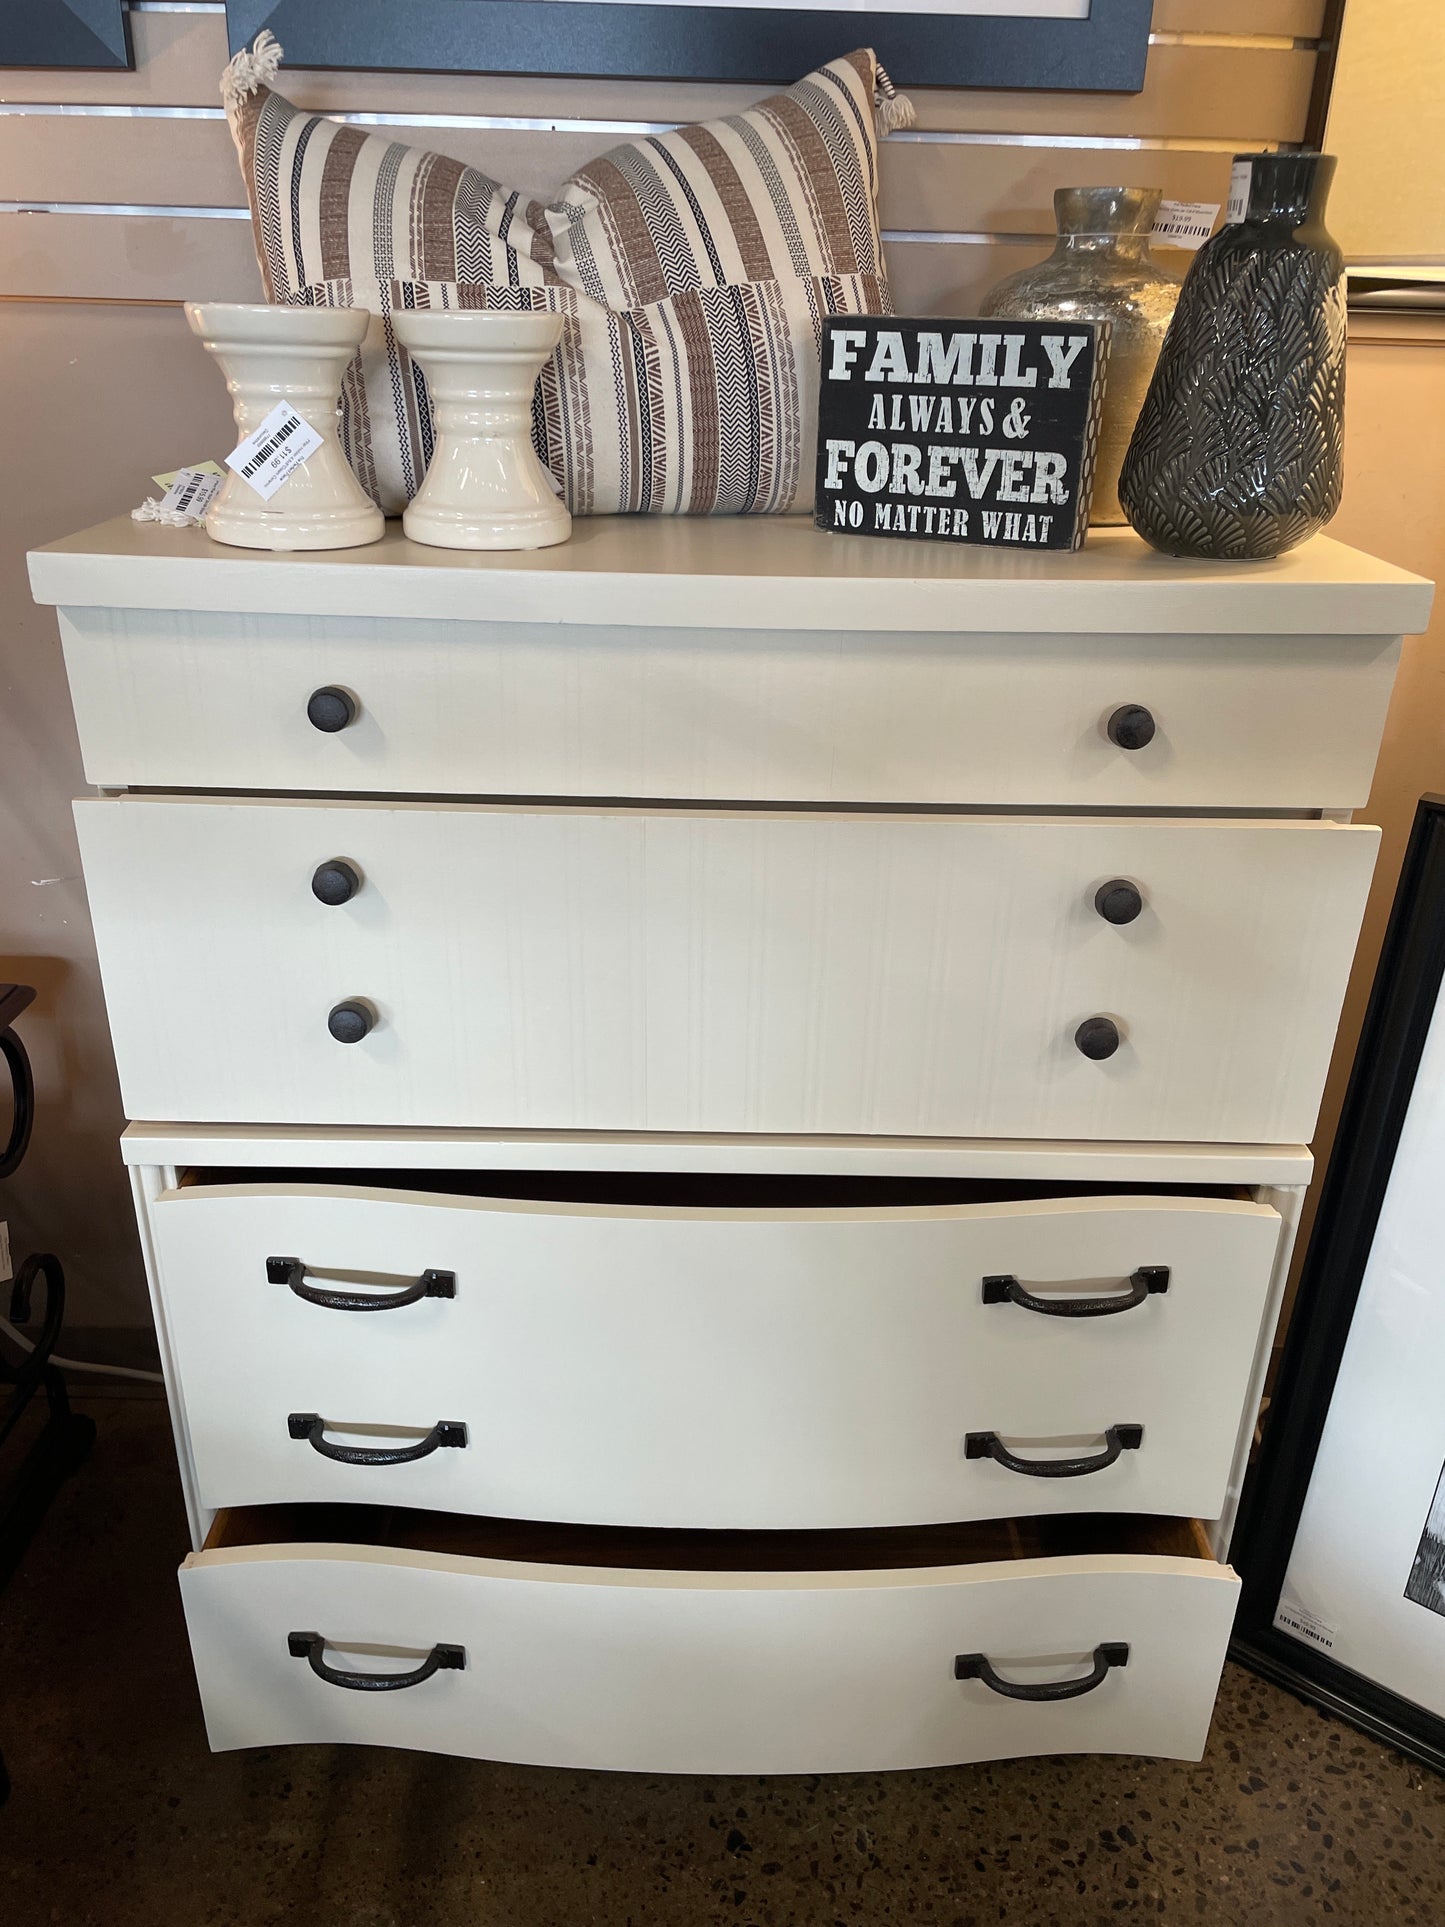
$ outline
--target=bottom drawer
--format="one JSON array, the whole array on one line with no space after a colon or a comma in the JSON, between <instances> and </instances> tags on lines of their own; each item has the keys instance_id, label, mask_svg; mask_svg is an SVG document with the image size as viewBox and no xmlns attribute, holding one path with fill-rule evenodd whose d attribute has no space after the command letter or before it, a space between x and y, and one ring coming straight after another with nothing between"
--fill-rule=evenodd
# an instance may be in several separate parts
<instances>
[{"instance_id":1,"label":"bottom drawer","mask_svg":"<svg viewBox=\"0 0 1445 1927\"><path fill-rule=\"evenodd\" d=\"M181 1586L210 1740L215 1749L297 1742L380 1744L510 1762L657 1772L790 1773L926 1767L1036 1754L1111 1752L1196 1759L1202 1754L1236 1602L1237 1578L1213 1560L1196 1522L1101 1515L980 1525L817 1533L719 1533L549 1526L359 1506L254 1507L220 1514L204 1549L184 1562Z\"/></svg>"}]
</instances>

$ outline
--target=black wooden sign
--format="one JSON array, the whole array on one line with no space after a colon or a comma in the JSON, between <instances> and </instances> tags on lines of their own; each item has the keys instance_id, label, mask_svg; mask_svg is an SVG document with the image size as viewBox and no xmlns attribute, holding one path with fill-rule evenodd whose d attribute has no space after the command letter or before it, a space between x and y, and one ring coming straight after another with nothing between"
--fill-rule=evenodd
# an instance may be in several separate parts
<instances>
[{"instance_id":1,"label":"black wooden sign","mask_svg":"<svg viewBox=\"0 0 1445 1927\"><path fill-rule=\"evenodd\" d=\"M1083 543L1095 460L1108 340L1108 325L1078 322L830 317L823 324L816 502L816 524L832 531L950 540L1013 549L1072 549Z\"/></svg>"}]
</instances>

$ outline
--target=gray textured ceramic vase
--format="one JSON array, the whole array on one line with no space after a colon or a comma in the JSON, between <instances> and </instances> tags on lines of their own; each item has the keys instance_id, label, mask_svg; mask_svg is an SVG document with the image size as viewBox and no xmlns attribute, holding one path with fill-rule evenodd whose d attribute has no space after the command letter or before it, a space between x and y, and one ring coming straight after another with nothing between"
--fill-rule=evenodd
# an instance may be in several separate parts
<instances>
[{"instance_id":1,"label":"gray textured ceramic vase","mask_svg":"<svg viewBox=\"0 0 1445 1927\"><path fill-rule=\"evenodd\" d=\"M1125 463L1119 491L1126 514L1144 539L1169 554L1263 559L1292 548L1322 527L1340 505L1345 429L1345 263L1324 225L1324 206L1336 163L1326 154L1240 154L1234 170L1248 169L1242 216L1205 242L1187 276Z\"/></svg>"},{"instance_id":2,"label":"gray textured ceramic vase","mask_svg":"<svg viewBox=\"0 0 1445 1927\"><path fill-rule=\"evenodd\" d=\"M990 291L978 310L986 317L1107 321L1111 327L1107 374L1089 514L1090 527L1124 523L1126 519L1118 498L1119 473L1181 288L1177 278L1160 269L1150 256L1149 239L1161 198L1159 189L1108 187L1058 188L1053 197L1059 240L1047 260L1008 276Z\"/></svg>"},{"instance_id":3,"label":"gray textured ceramic vase","mask_svg":"<svg viewBox=\"0 0 1445 1927\"><path fill-rule=\"evenodd\" d=\"M1343 256L1323 225L1323 209L1336 161L1318 154L1261 154L1236 157L1236 170L1249 166L1243 214L1204 245L1187 275L1124 465L1120 493L1130 523L1152 546L1171 555L1264 560L1306 540L1334 515L1341 495L1345 344L1345 296Z\"/></svg>"}]
</instances>

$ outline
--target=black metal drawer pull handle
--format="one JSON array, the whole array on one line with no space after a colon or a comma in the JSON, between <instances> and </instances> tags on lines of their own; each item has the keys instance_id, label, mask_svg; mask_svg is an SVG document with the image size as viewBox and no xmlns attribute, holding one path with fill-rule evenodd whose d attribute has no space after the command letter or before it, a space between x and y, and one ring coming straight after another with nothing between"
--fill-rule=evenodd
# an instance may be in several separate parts
<instances>
[{"instance_id":1,"label":"black metal drawer pull handle","mask_svg":"<svg viewBox=\"0 0 1445 1927\"><path fill-rule=\"evenodd\" d=\"M293 1413L288 1416L288 1430L292 1439L306 1441L322 1456L343 1464L363 1466L387 1466L414 1462L443 1447L464 1448L467 1444L467 1429L465 1423L440 1421L422 1438L410 1446L396 1447L344 1446L325 1439L325 1419L314 1413Z\"/></svg>"},{"instance_id":2,"label":"black metal drawer pull handle","mask_svg":"<svg viewBox=\"0 0 1445 1927\"><path fill-rule=\"evenodd\" d=\"M1092 1670L1079 1678L1033 1683L1024 1683L1006 1679L997 1673L987 1657L980 1653L956 1656L953 1674L957 1680L979 1679L993 1692L1010 1699L1038 1702L1053 1702L1077 1698L1096 1690L1103 1682L1110 1670L1127 1666L1131 1649L1126 1642L1099 1644L1094 1650Z\"/></svg>"},{"instance_id":3,"label":"black metal drawer pull handle","mask_svg":"<svg viewBox=\"0 0 1445 1927\"><path fill-rule=\"evenodd\" d=\"M386 1295L324 1288L304 1283L306 1268L303 1261L294 1257L276 1256L265 1259L268 1283L286 1285L294 1295L313 1305L332 1310L365 1312L400 1308L414 1304L425 1298L455 1298L456 1281L454 1272L431 1269L426 1270L410 1285Z\"/></svg>"},{"instance_id":4,"label":"black metal drawer pull handle","mask_svg":"<svg viewBox=\"0 0 1445 1927\"><path fill-rule=\"evenodd\" d=\"M325 1641L320 1633L308 1631L296 1631L288 1634L288 1650L293 1657L306 1659L315 1675L328 1684L351 1690L367 1692L385 1692L407 1689L423 1683L441 1669L462 1670L466 1663L465 1648L448 1644L435 1645L421 1664L411 1671L400 1673L368 1673L338 1670L327 1665L323 1656Z\"/></svg>"},{"instance_id":5,"label":"black metal drawer pull handle","mask_svg":"<svg viewBox=\"0 0 1445 1927\"><path fill-rule=\"evenodd\" d=\"M1020 1308L1046 1316L1065 1318L1090 1318L1121 1313L1142 1305L1149 1296L1166 1293L1169 1288L1170 1268L1166 1266L1145 1266L1130 1275L1128 1292L1070 1297L1041 1297L1028 1290L1014 1275L991 1275L982 1279L982 1301L986 1304L1011 1303Z\"/></svg>"},{"instance_id":6,"label":"black metal drawer pull handle","mask_svg":"<svg viewBox=\"0 0 1445 1927\"><path fill-rule=\"evenodd\" d=\"M989 1458L1011 1472L1038 1478L1069 1478L1083 1476L1105 1469L1113 1464L1123 1451L1139 1449L1143 1439L1143 1426L1136 1424L1120 1424L1109 1427L1104 1434L1106 1445L1099 1453L1073 1458L1035 1460L1018 1457L1006 1447L995 1432L968 1433L965 1438L965 1459Z\"/></svg>"}]
</instances>

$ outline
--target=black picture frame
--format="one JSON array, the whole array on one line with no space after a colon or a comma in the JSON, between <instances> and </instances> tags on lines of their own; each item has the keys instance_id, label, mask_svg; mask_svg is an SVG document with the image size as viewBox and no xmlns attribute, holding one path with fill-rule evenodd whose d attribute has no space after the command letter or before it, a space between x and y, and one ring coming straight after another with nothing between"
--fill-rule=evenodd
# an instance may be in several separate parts
<instances>
[{"instance_id":1,"label":"black picture frame","mask_svg":"<svg viewBox=\"0 0 1445 1927\"><path fill-rule=\"evenodd\" d=\"M1427 795L1417 809L1327 1173L1259 1454L1247 1480L1230 1555L1243 1584L1230 1655L1251 1669L1431 1768L1445 1774L1445 1721L1273 1626L1280 1596L1425 1043L1445 979L1445 796Z\"/></svg>"},{"instance_id":2,"label":"black picture frame","mask_svg":"<svg viewBox=\"0 0 1445 1927\"><path fill-rule=\"evenodd\" d=\"M1086 19L1019 19L1000 16L831 12L755 7L597 3L592 0L545 0L523 0L226 0L230 51L249 45L263 28L273 31L292 67L689 79L786 85L840 53L871 44L896 85L1138 92L1143 85L1154 0L1093 0Z\"/></svg>"},{"instance_id":3,"label":"black picture frame","mask_svg":"<svg viewBox=\"0 0 1445 1927\"><path fill-rule=\"evenodd\" d=\"M126 70L134 68L128 11L121 0L11 0L0 8L0 67Z\"/></svg>"}]
</instances>

